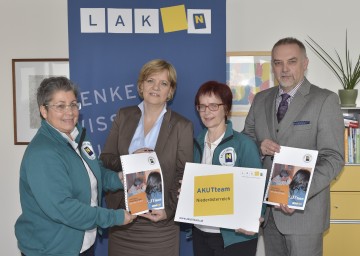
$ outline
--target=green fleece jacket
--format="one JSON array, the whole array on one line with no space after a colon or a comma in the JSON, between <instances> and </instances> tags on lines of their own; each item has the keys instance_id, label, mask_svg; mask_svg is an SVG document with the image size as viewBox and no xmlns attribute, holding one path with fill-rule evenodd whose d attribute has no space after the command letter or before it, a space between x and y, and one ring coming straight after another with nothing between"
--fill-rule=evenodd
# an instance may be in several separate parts
<instances>
[{"instance_id":1,"label":"green fleece jacket","mask_svg":"<svg viewBox=\"0 0 360 256\"><path fill-rule=\"evenodd\" d=\"M78 256L82 245L85 231L98 227L105 228L116 225L121 225L124 220L124 211L90 206L91 193L89 176L82 160L65 138L55 129L43 120L40 128L24 153L20 169L20 197L22 212L15 225L15 232L18 242L19 249L27 256L40 256L45 255L60 256ZM85 130L78 125L79 134L76 139L77 144L82 136L84 139L80 151L84 159L97 179L98 189L98 205L101 206L102 190L109 190L113 191L124 188L116 173L101 166L90 143L84 134Z\"/></svg>"},{"instance_id":2,"label":"green fleece jacket","mask_svg":"<svg viewBox=\"0 0 360 256\"><path fill-rule=\"evenodd\" d=\"M222 151L229 150L236 154L236 160L234 164L235 167L262 168L261 160L260 158L258 149L254 141L247 136L232 129L232 122L228 120L226 129L225 134L222 140L216 148L213 155L212 162L213 165L222 165L219 159ZM235 243L241 242L257 238L257 235L252 236L248 236L240 233L236 233L234 230L226 229L220 229L224 240L224 245L225 247ZM204 142L207 131L206 127L199 135L196 139L194 145L194 163L201 163L204 149Z\"/></svg>"}]
</instances>

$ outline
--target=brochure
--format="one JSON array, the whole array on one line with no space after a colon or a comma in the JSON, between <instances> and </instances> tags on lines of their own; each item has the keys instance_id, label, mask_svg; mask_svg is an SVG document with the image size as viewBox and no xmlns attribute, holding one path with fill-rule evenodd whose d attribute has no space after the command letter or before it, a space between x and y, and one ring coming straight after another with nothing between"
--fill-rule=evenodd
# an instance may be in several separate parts
<instances>
[{"instance_id":1,"label":"brochure","mask_svg":"<svg viewBox=\"0 0 360 256\"><path fill-rule=\"evenodd\" d=\"M190 163L186 163L178 204L175 216L175 221L196 224L232 229L236 229L241 228L249 231L258 232L259 226L259 220L263 203L263 199L266 177L266 169L259 169L211 165Z\"/></svg>"},{"instance_id":2,"label":"brochure","mask_svg":"<svg viewBox=\"0 0 360 256\"><path fill-rule=\"evenodd\" d=\"M281 146L280 153L275 153L269 181L267 187L264 200L265 203L273 205L286 204L290 208L304 210L305 208L307 198L313 175L314 169L317 161L318 151L305 149L296 148Z\"/></svg>"},{"instance_id":3,"label":"brochure","mask_svg":"<svg viewBox=\"0 0 360 256\"><path fill-rule=\"evenodd\" d=\"M125 199L126 209L133 214L137 215L148 212L149 210L156 209L164 209L164 192L163 194L164 184L161 169L157 156L155 152L149 153L140 153L120 156L120 158L123 170L124 183Z\"/></svg>"}]
</instances>

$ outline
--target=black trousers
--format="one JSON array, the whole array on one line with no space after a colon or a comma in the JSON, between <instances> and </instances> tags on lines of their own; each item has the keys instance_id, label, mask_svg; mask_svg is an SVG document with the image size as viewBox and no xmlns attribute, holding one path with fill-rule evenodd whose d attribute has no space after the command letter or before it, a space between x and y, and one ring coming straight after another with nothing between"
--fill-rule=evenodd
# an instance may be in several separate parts
<instances>
[{"instance_id":1,"label":"black trousers","mask_svg":"<svg viewBox=\"0 0 360 256\"><path fill-rule=\"evenodd\" d=\"M232 244L224 248L224 244L222 236L220 233L210 233L204 232L200 230L193 226L193 248L194 256L255 256L256 254L258 238L242 242Z\"/></svg>"},{"instance_id":2,"label":"black trousers","mask_svg":"<svg viewBox=\"0 0 360 256\"><path fill-rule=\"evenodd\" d=\"M193 248L194 256L224 256L224 244L223 239L221 233L212 233L204 232L199 229L195 227L193 227L192 240L193 238Z\"/></svg>"},{"instance_id":3,"label":"black trousers","mask_svg":"<svg viewBox=\"0 0 360 256\"><path fill-rule=\"evenodd\" d=\"M254 239L238 243L233 244L226 247L225 247L224 251L226 256L254 256L256 255L258 239L256 239L258 238Z\"/></svg>"}]
</instances>

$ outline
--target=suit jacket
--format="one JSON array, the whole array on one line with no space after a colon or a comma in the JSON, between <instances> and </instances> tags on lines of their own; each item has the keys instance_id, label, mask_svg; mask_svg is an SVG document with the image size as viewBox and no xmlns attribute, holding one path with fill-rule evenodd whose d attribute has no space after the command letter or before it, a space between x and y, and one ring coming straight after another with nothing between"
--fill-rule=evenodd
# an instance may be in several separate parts
<instances>
[{"instance_id":1,"label":"suit jacket","mask_svg":"<svg viewBox=\"0 0 360 256\"><path fill-rule=\"evenodd\" d=\"M245 122L245 127L243 132L253 138L259 146L264 139L270 139L280 145L299 148L315 150L319 151L317 162L315 168L306 206L304 211L297 210L291 215L287 215L272 207L267 207L264 225L266 224L270 209L272 210L275 222L280 232L284 234L297 234L322 233L329 227L330 211L330 183L340 172L344 164L344 126L342 114L339 104L338 96L334 93L326 89L323 89L311 84L306 78L296 93L289 106L287 113L279 125L276 118L276 99L278 92L278 88L274 87L256 94L248 115ZM263 160L263 166L267 169L269 175L272 165L272 156L265 156Z\"/></svg>"},{"instance_id":2,"label":"suit jacket","mask_svg":"<svg viewBox=\"0 0 360 256\"><path fill-rule=\"evenodd\" d=\"M168 221L162 221L154 224L165 225L170 221L171 223L176 210L178 190L180 186L179 182L182 178L186 162L193 162L193 126L191 122L168 108L164 116L155 148L159 160L163 175L164 183L164 192L165 210L167 215ZM131 106L119 110L114 121L100 158L103 162L104 166L115 171L122 171L120 159L120 155L125 155L129 154L128 149L141 117L141 110L136 106ZM123 190L116 192L106 194L106 202L108 207L114 209L125 208L124 195Z\"/></svg>"}]
</instances>

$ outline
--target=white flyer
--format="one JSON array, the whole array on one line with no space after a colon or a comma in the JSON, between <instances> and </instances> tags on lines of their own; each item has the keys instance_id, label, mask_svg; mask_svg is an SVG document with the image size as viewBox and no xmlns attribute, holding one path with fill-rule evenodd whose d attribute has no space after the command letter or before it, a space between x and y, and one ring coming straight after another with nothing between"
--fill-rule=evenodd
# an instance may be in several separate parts
<instances>
[{"instance_id":1,"label":"white flyer","mask_svg":"<svg viewBox=\"0 0 360 256\"><path fill-rule=\"evenodd\" d=\"M286 204L290 208L304 210L315 167L317 161L318 151L305 149L281 146L280 153L275 153L269 181L267 187L264 199L265 203L273 205Z\"/></svg>"}]
</instances>

